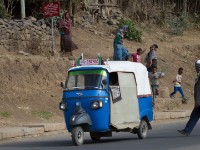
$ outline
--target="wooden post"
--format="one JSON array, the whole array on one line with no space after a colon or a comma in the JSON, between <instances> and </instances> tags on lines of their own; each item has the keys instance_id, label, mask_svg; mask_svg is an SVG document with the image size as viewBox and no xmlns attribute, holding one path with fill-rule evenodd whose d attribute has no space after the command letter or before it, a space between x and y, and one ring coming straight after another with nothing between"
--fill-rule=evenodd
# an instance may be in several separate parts
<instances>
[{"instance_id":1,"label":"wooden post","mask_svg":"<svg viewBox=\"0 0 200 150\"><path fill-rule=\"evenodd\" d=\"M54 23L54 18L52 17L51 19L52 23L51 27L52 25L52 55L54 55L54 25L53 21Z\"/></svg>"},{"instance_id":2,"label":"wooden post","mask_svg":"<svg viewBox=\"0 0 200 150\"><path fill-rule=\"evenodd\" d=\"M26 17L25 12L25 0L20 0L21 12L21 19L24 19Z\"/></svg>"}]
</instances>

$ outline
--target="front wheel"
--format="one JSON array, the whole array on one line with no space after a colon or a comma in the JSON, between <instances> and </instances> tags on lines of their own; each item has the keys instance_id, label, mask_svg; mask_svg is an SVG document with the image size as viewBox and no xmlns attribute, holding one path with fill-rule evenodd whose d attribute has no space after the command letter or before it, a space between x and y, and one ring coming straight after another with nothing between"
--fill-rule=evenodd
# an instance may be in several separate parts
<instances>
[{"instance_id":1,"label":"front wheel","mask_svg":"<svg viewBox=\"0 0 200 150\"><path fill-rule=\"evenodd\" d=\"M82 145L84 141L84 133L82 127L77 126L79 127L74 127L72 131L72 140L75 145L78 146Z\"/></svg>"},{"instance_id":2,"label":"front wheel","mask_svg":"<svg viewBox=\"0 0 200 150\"><path fill-rule=\"evenodd\" d=\"M147 138L148 130L148 126L146 121L144 120L142 120L140 124L138 129L137 130L137 134L139 139L143 139Z\"/></svg>"}]
</instances>

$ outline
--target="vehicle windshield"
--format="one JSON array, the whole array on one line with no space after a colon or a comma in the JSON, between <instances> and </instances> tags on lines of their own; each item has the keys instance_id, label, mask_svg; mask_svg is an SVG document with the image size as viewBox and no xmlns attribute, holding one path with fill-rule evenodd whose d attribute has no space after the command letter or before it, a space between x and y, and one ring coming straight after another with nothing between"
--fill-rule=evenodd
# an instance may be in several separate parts
<instances>
[{"instance_id":1,"label":"vehicle windshield","mask_svg":"<svg viewBox=\"0 0 200 150\"><path fill-rule=\"evenodd\" d=\"M107 74L105 70L82 70L78 71L72 71L68 73L68 80L66 82L66 86L65 84L66 90L76 90L93 89L106 89L106 85L105 82L101 82L107 80Z\"/></svg>"}]
</instances>

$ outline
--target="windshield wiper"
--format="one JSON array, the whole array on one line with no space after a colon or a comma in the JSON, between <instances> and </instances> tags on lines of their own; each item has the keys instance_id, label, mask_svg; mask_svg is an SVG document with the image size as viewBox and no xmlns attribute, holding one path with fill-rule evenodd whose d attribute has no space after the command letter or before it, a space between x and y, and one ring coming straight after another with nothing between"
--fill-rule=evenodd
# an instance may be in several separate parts
<instances>
[{"instance_id":1,"label":"windshield wiper","mask_svg":"<svg viewBox=\"0 0 200 150\"><path fill-rule=\"evenodd\" d=\"M85 86L86 89L99 89L99 87L95 86Z\"/></svg>"},{"instance_id":2,"label":"windshield wiper","mask_svg":"<svg viewBox=\"0 0 200 150\"><path fill-rule=\"evenodd\" d=\"M77 90L84 89L84 87L73 87L74 90Z\"/></svg>"}]
</instances>

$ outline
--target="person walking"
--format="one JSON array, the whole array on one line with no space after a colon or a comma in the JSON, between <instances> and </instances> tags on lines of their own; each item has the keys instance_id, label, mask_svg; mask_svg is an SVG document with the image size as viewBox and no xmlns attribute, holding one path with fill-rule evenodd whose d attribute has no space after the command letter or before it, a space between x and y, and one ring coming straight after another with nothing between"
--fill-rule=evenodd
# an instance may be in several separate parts
<instances>
[{"instance_id":1,"label":"person walking","mask_svg":"<svg viewBox=\"0 0 200 150\"><path fill-rule=\"evenodd\" d=\"M195 81L194 90L194 97L195 105L190 116L190 118L185 127L183 130L176 130L181 134L187 136L189 136L194 128L200 117L200 60L197 60L195 63L195 67L197 74Z\"/></svg>"},{"instance_id":2,"label":"person walking","mask_svg":"<svg viewBox=\"0 0 200 150\"><path fill-rule=\"evenodd\" d=\"M123 45L123 41L125 33L128 31L128 27L129 26L125 25L120 29L118 30L114 40L113 45L114 49L113 60L119 60L121 61L128 60L128 49L126 49Z\"/></svg>"},{"instance_id":3,"label":"person walking","mask_svg":"<svg viewBox=\"0 0 200 150\"><path fill-rule=\"evenodd\" d=\"M61 38L60 39L61 52L65 53L69 53L71 57L72 56L73 56L72 52L73 50L78 49L78 48L74 42L72 41L71 34L71 21L70 16L68 12L65 12L62 17L59 23L60 31Z\"/></svg>"},{"instance_id":4,"label":"person walking","mask_svg":"<svg viewBox=\"0 0 200 150\"><path fill-rule=\"evenodd\" d=\"M173 98L177 92L178 91L179 91L182 97L182 103L185 103L183 104L187 103L187 98L185 96L181 86L182 82L182 79L183 69L181 66L178 70L178 73L175 80L173 81L174 85L174 91L170 94L170 98Z\"/></svg>"}]
</instances>

